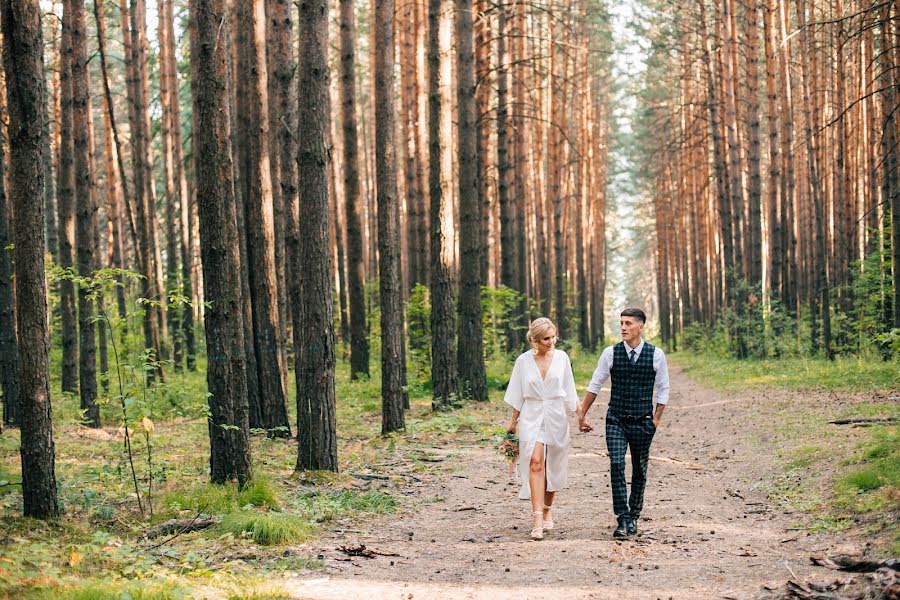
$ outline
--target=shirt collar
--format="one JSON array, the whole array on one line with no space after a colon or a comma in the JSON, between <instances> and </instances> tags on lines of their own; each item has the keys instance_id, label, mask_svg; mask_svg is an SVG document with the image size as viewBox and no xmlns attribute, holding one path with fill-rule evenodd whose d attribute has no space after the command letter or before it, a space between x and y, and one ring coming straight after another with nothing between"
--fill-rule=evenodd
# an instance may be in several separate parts
<instances>
[{"instance_id":1,"label":"shirt collar","mask_svg":"<svg viewBox=\"0 0 900 600\"><path fill-rule=\"evenodd\" d=\"M640 355L644 345L644 340L641 338L639 338L639 343L635 348L631 348L628 343L623 341L623 345L624 345L626 350L626 354L630 354L631 350L635 350L637 355Z\"/></svg>"}]
</instances>

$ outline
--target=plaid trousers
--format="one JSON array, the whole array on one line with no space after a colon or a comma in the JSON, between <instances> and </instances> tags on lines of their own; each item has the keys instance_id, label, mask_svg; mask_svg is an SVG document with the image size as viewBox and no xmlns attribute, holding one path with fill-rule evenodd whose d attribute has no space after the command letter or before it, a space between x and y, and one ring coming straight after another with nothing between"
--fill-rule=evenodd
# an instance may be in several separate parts
<instances>
[{"instance_id":1,"label":"plaid trousers","mask_svg":"<svg viewBox=\"0 0 900 600\"><path fill-rule=\"evenodd\" d=\"M606 442L610 460L611 488L613 499L613 509L617 517L639 518L642 509L651 444L656 429L651 416L637 418L619 417L609 411L606 418ZM630 447L632 461L632 470L631 493L629 499L625 476L625 450Z\"/></svg>"}]
</instances>

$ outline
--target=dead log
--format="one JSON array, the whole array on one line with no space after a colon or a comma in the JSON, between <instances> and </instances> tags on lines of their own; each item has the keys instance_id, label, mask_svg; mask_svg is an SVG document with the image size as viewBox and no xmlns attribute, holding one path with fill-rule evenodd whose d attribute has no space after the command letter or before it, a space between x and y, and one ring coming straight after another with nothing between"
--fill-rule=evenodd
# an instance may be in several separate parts
<instances>
[{"instance_id":1,"label":"dead log","mask_svg":"<svg viewBox=\"0 0 900 600\"><path fill-rule=\"evenodd\" d=\"M216 524L217 519L210 517L199 519L195 518L189 519L171 519L156 526L147 531L145 538L152 539L164 535L176 533L181 534L204 529Z\"/></svg>"}]
</instances>

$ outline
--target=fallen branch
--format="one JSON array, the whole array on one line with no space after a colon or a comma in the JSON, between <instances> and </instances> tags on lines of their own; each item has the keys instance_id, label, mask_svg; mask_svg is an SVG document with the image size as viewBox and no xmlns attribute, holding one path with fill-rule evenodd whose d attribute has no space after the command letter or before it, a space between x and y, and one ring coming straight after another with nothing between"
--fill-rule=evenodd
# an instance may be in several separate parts
<instances>
[{"instance_id":1,"label":"fallen branch","mask_svg":"<svg viewBox=\"0 0 900 600\"><path fill-rule=\"evenodd\" d=\"M879 424L886 424L900 422L900 418L896 417L874 417L870 418L846 418L829 421L830 424L841 425L864 426L869 426Z\"/></svg>"},{"instance_id":2,"label":"fallen branch","mask_svg":"<svg viewBox=\"0 0 900 600\"><path fill-rule=\"evenodd\" d=\"M387 550L382 550L375 548L368 548L363 544L359 544L355 545L342 545L337 548L340 551L349 556L361 556L367 558L373 558L377 556L402 556L398 553Z\"/></svg>"},{"instance_id":3,"label":"fallen branch","mask_svg":"<svg viewBox=\"0 0 900 600\"><path fill-rule=\"evenodd\" d=\"M810 557L812 564L838 570L853 572L873 572L885 568L896 571L900 571L900 559L894 558L882 560L875 560L857 559L844 555L825 558Z\"/></svg>"},{"instance_id":4,"label":"fallen branch","mask_svg":"<svg viewBox=\"0 0 900 600\"><path fill-rule=\"evenodd\" d=\"M377 474L349 473L352 477L363 480L390 480L390 476Z\"/></svg>"},{"instance_id":5,"label":"fallen branch","mask_svg":"<svg viewBox=\"0 0 900 600\"><path fill-rule=\"evenodd\" d=\"M204 529L214 525L218 520L214 518L208 518L200 519L195 517L191 519L171 519L162 523L147 531L145 538L152 539L164 535L168 535L177 532L180 534Z\"/></svg>"}]
</instances>

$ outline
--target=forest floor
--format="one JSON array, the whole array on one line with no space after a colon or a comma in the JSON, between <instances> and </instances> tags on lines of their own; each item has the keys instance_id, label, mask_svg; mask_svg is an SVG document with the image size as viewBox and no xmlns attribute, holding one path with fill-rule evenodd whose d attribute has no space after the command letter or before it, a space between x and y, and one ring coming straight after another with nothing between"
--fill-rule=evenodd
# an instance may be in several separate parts
<instances>
[{"instance_id":1,"label":"forest floor","mask_svg":"<svg viewBox=\"0 0 900 600\"><path fill-rule=\"evenodd\" d=\"M179 600L191 598L237 600L422 598L781 598L788 583L823 582L851 598L861 597L871 579L811 565L810 558L843 554L881 559L900 556L900 387L895 363L858 359L838 360L729 361L675 356L672 361L672 398L652 447L648 486L638 536L624 541L614 540L603 422L608 392L602 392L590 414L595 432L573 435L569 487L558 494L554 512L557 527L540 542L530 541L530 503L516 499L518 487L496 445L510 414L501 397L510 362L501 358L489 365L490 402L466 402L449 412L433 412L426 384L413 385L405 432L381 436L379 379L350 381L343 362L338 374L339 473L294 473L298 442L252 434L254 481L247 489L209 485L204 362L195 373L172 374L167 384L151 389L142 406L152 407L152 421L134 428L137 477L147 506L147 440L152 441L152 516L138 512L115 399L103 404L104 429L92 430L79 425L78 397L55 394L54 413L58 481L63 516L47 523L22 518L18 429L0 434L0 600ZM203 530L155 536L150 533L168 519L195 520L201 512L217 523ZM578 385L588 381L596 361L595 354L570 350ZM870 427L829 424L840 418L863 419Z\"/></svg>"},{"instance_id":2,"label":"forest floor","mask_svg":"<svg viewBox=\"0 0 900 600\"><path fill-rule=\"evenodd\" d=\"M645 507L638 536L620 542L610 536L615 523L611 508L607 455L603 436L606 390L588 416L596 427L591 434L573 434L569 487L558 494L554 512L556 528L538 542L530 540L530 503L516 499L517 486L496 450L471 440L428 449L445 471L408 479L399 491L410 499L399 513L370 520L354 531L337 530L315 543L315 551L324 562L324 574L282 582L281 588L293 598L491 598L779 598L787 582L834 581L844 574L811 564L810 556L861 555L896 541L896 526L888 533L884 522L806 515L797 508L820 501L820 490L799 490L811 467L822 484L840 466L835 461L817 465L808 457L840 449L852 454L863 429L827 424L834 415L871 413L873 404L893 414L900 399L895 394L759 391L723 393L704 388L676 367L672 369L672 399L652 447ZM372 557L350 556L339 548L361 544L379 553ZM391 489L393 484L371 480L367 487ZM812 447L805 432L816 431Z\"/></svg>"}]
</instances>

